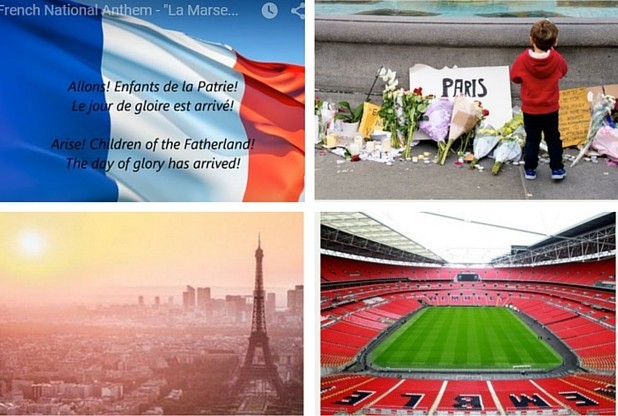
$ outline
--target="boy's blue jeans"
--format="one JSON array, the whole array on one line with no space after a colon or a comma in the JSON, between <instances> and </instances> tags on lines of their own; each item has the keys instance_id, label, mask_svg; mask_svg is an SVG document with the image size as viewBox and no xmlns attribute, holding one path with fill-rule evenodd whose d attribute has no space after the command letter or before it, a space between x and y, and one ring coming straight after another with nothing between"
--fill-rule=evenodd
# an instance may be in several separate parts
<instances>
[{"instance_id":1,"label":"boy's blue jeans","mask_svg":"<svg viewBox=\"0 0 618 416\"><path fill-rule=\"evenodd\" d=\"M536 170L538 163L539 147L543 137L547 145L550 159L550 167L552 170L563 169L562 156L563 152L561 139L560 139L558 111L547 114L523 114L524 126L526 133L526 139L524 149L524 168L527 170Z\"/></svg>"}]
</instances>

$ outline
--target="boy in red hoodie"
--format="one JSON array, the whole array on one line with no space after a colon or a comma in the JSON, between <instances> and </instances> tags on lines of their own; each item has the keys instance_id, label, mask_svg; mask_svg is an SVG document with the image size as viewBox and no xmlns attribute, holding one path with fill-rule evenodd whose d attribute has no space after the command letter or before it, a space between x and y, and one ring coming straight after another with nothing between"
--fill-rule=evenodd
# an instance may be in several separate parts
<instances>
[{"instance_id":1,"label":"boy in red hoodie","mask_svg":"<svg viewBox=\"0 0 618 416\"><path fill-rule=\"evenodd\" d=\"M539 145L543 136L546 141L550 158L550 166L552 173L552 179L563 179L566 175L562 161L562 143L558 126L559 98L559 90L558 81L567 74L568 68L566 61L553 47L557 45L558 29L549 19L544 19L533 24L530 33L530 40L531 48L520 54L515 60L510 71L510 79L515 83L521 84L520 92L525 131L527 136L524 148L524 166L526 179L535 179L538 162Z\"/></svg>"}]
</instances>

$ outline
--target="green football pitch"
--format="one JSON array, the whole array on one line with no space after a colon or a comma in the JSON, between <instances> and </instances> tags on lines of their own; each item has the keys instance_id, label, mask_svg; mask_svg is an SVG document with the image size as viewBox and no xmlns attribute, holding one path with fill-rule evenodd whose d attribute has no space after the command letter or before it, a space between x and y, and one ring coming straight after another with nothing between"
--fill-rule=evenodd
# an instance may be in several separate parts
<instances>
[{"instance_id":1,"label":"green football pitch","mask_svg":"<svg viewBox=\"0 0 618 416\"><path fill-rule=\"evenodd\" d=\"M533 369L548 369L556 367L562 363L562 358L547 343L538 339L537 335L508 308L498 307L428 307L420 311L388 337L370 354L369 361L382 368L401 369L457 369L512 370L513 366L528 365Z\"/></svg>"}]
</instances>

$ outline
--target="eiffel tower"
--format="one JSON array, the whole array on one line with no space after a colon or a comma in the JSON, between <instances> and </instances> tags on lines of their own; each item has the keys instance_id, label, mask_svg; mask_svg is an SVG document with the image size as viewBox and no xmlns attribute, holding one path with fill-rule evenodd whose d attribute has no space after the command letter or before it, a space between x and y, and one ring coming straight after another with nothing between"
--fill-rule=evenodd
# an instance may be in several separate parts
<instances>
[{"instance_id":1,"label":"eiffel tower","mask_svg":"<svg viewBox=\"0 0 618 416\"><path fill-rule=\"evenodd\" d=\"M261 246L260 236L258 236L258 246L255 252L256 264L255 282L253 306L252 327L249 339L249 344L244 362L241 368L237 379L233 387L233 394L240 396L253 385L259 385L265 387L262 383L269 383L272 392L281 399L286 398L285 390L274 363L268 341L268 337L266 329L265 312L264 302L265 298L265 293L263 283L262 261L264 256ZM261 354L256 353L261 349Z\"/></svg>"}]
</instances>

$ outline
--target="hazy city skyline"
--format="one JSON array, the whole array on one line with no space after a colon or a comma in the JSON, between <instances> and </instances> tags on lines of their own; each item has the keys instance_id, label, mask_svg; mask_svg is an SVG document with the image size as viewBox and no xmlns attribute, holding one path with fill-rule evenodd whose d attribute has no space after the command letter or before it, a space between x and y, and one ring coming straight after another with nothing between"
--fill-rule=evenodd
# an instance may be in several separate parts
<instances>
[{"instance_id":1,"label":"hazy city skyline","mask_svg":"<svg viewBox=\"0 0 618 416\"><path fill-rule=\"evenodd\" d=\"M101 301L115 287L126 287L135 295L140 287L148 288L169 287L171 291L186 284L239 291L246 287L249 293L253 285L255 269L254 255L259 233L264 251L264 273L266 290L276 292L303 283L303 218L299 213L94 213L71 212L67 213L0 213L0 226L3 230L0 238L0 302L12 303L17 295L21 302L75 301L92 297ZM182 303L180 291L175 298L177 303ZM168 292L159 294L167 300ZM151 296L147 290L143 295Z\"/></svg>"}]
</instances>

